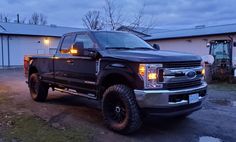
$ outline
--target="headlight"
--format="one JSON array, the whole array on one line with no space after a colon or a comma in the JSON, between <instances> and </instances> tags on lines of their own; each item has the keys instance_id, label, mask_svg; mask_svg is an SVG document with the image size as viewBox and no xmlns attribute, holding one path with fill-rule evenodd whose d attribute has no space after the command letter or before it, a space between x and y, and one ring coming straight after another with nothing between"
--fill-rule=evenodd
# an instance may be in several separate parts
<instances>
[{"instance_id":1,"label":"headlight","mask_svg":"<svg viewBox=\"0 0 236 142\"><path fill-rule=\"evenodd\" d=\"M157 73L150 73L149 71L148 76L148 80L157 80L158 76L157 77Z\"/></svg>"},{"instance_id":2,"label":"headlight","mask_svg":"<svg viewBox=\"0 0 236 142\"><path fill-rule=\"evenodd\" d=\"M164 66L161 64L140 64L139 67L139 75L143 78L144 82L144 88L147 89L159 89L163 87L163 84L159 83L160 79L163 78L162 72L159 70Z\"/></svg>"}]
</instances>

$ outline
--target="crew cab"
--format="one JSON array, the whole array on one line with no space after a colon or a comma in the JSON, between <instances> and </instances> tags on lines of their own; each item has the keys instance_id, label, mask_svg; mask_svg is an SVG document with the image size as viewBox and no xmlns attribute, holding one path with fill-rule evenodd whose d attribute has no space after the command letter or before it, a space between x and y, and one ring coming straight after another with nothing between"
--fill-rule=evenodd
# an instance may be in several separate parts
<instances>
[{"instance_id":1,"label":"crew cab","mask_svg":"<svg viewBox=\"0 0 236 142\"><path fill-rule=\"evenodd\" d=\"M45 101L48 95L49 87L54 91L58 91L89 98L99 101L106 125L112 130L124 134L131 133L139 129L142 124L142 116L149 115L169 117L184 117L201 108L202 102L207 94L207 84L204 80L205 71L202 63L202 59L198 56L183 53L159 50L157 46L152 46L133 34L124 32L102 31L84 31L65 34L62 38L54 55L29 55L24 57L24 62L25 74L32 99L41 102Z\"/></svg>"}]
</instances>

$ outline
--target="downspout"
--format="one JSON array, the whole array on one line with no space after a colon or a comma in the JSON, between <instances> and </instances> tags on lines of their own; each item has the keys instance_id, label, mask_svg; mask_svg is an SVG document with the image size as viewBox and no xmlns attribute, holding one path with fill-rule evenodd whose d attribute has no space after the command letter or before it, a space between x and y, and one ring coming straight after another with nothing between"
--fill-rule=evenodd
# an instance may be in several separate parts
<instances>
[{"instance_id":1,"label":"downspout","mask_svg":"<svg viewBox=\"0 0 236 142\"><path fill-rule=\"evenodd\" d=\"M2 57L2 67L4 67L4 55L3 42L3 35L1 35L1 45Z\"/></svg>"},{"instance_id":2,"label":"downspout","mask_svg":"<svg viewBox=\"0 0 236 142\"><path fill-rule=\"evenodd\" d=\"M231 57L231 62L230 60L231 64L231 68L233 68L234 64L233 66L233 46L234 48L233 43L234 43L233 38L231 35L228 35L229 39L230 37L231 43L231 47L230 51L231 49L230 53L231 51L230 57L231 55L230 59Z\"/></svg>"},{"instance_id":3,"label":"downspout","mask_svg":"<svg viewBox=\"0 0 236 142\"><path fill-rule=\"evenodd\" d=\"M7 42L8 56L8 67L10 67L10 47L9 38L9 34L7 37Z\"/></svg>"}]
</instances>

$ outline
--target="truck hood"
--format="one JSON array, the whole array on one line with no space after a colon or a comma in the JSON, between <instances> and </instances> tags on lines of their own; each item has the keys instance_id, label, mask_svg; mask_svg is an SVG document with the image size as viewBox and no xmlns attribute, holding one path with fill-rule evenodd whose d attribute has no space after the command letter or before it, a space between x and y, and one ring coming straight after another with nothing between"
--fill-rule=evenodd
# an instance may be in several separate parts
<instances>
[{"instance_id":1,"label":"truck hood","mask_svg":"<svg viewBox=\"0 0 236 142\"><path fill-rule=\"evenodd\" d=\"M101 54L104 58L114 58L118 59L131 61L136 62L175 62L192 61L201 61L201 57L196 55L189 54L177 52L169 51L164 51L146 50L105 50L107 51L102 51Z\"/></svg>"}]
</instances>

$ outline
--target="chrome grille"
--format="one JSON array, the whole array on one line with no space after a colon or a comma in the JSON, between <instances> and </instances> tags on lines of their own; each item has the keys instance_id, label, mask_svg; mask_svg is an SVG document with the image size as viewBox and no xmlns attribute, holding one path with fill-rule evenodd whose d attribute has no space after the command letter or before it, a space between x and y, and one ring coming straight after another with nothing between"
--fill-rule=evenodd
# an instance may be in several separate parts
<instances>
[{"instance_id":1,"label":"chrome grille","mask_svg":"<svg viewBox=\"0 0 236 142\"><path fill-rule=\"evenodd\" d=\"M188 67L196 67L201 66L201 61L194 61L192 62L179 62L167 63L163 64L163 67L166 68L173 68Z\"/></svg>"},{"instance_id":2,"label":"chrome grille","mask_svg":"<svg viewBox=\"0 0 236 142\"><path fill-rule=\"evenodd\" d=\"M195 81L182 82L174 83L170 83L164 84L164 86L165 88L170 90L179 89L185 88L198 86L201 85L201 80L193 80Z\"/></svg>"},{"instance_id":3,"label":"chrome grille","mask_svg":"<svg viewBox=\"0 0 236 142\"><path fill-rule=\"evenodd\" d=\"M164 73L163 74L163 86L164 88L169 90L180 89L192 87L195 87L201 85L202 81L203 74L202 76L201 71L203 68L202 66L198 66L196 67L188 67L182 68L184 67L178 68L167 68L163 69ZM191 77L187 76L189 75L188 73L191 72L195 72L195 76Z\"/></svg>"}]
</instances>

